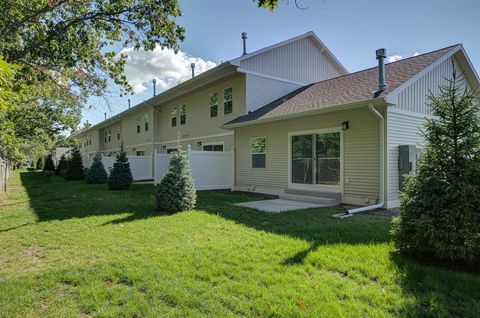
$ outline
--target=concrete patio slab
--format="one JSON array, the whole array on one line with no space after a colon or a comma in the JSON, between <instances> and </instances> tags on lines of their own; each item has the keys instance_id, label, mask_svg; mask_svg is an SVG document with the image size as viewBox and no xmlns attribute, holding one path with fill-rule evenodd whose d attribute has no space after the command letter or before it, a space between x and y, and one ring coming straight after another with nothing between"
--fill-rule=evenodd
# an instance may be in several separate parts
<instances>
[{"instance_id":1,"label":"concrete patio slab","mask_svg":"<svg viewBox=\"0 0 480 318\"><path fill-rule=\"evenodd\" d=\"M282 212L305 209L311 208L326 207L327 205L311 203L298 201L279 199L274 199L272 200L267 200L237 203L235 205L256 209L261 211L277 213Z\"/></svg>"}]
</instances>

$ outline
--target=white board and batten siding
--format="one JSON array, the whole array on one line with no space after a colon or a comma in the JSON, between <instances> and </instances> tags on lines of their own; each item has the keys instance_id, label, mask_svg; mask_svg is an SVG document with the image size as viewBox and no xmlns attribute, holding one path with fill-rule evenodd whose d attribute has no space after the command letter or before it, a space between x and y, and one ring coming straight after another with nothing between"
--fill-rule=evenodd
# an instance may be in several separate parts
<instances>
[{"instance_id":1,"label":"white board and batten siding","mask_svg":"<svg viewBox=\"0 0 480 318\"><path fill-rule=\"evenodd\" d=\"M429 106L429 101L428 96L430 91L436 96L440 94L439 86L447 83L447 79L452 77L454 66L457 74L464 72L454 57L448 58L432 68L405 87L389 98L389 101L395 105L388 107L387 118L387 206L389 208L398 206L400 197L399 188L398 161L398 146L403 145L414 145L421 149L424 143L424 138L421 130L423 128L427 118L433 118Z\"/></svg>"},{"instance_id":2,"label":"white board and batten siding","mask_svg":"<svg viewBox=\"0 0 480 318\"><path fill-rule=\"evenodd\" d=\"M253 56L242 59L240 63L240 68L249 71L300 83L308 84L339 76L345 74L345 71L340 69L327 54L324 48L320 47L314 40L309 37L305 37L300 39Z\"/></svg>"},{"instance_id":3,"label":"white board and batten siding","mask_svg":"<svg viewBox=\"0 0 480 318\"><path fill-rule=\"evenodd\" d=\"M246 79L247 94L246 99L246 104L247 112L252 112L285 95L301 87L302 85L266 77L251 74L247 74Z\"/></svg>"}]
</instances>

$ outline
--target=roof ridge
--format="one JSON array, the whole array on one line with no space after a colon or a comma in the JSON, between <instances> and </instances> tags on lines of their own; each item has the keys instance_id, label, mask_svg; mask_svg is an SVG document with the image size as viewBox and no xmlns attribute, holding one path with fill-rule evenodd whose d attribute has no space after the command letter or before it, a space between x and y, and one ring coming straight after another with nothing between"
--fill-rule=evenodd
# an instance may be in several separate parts
<instances>
[{"instance_id":1,"label":"roof ridge","mask_svg":"<svg viewBox=\"0 0 480 318\"><path fill-rule=\"evenodd\" d=\"M463 45L459 43L454 45L453 45L424 53L418 55L400 59L392 62L387 63L384 65L389 65L411 59L420 57L425 55L434 53L440 51L453 48L457 46L461 46ZM360 70L350 73L331 78L317 82L313 83L316 84L322 83L333 80L352 75L370 70L375 69L379 66L374 66L372 67Z\"/></svg>"}]
</instances>

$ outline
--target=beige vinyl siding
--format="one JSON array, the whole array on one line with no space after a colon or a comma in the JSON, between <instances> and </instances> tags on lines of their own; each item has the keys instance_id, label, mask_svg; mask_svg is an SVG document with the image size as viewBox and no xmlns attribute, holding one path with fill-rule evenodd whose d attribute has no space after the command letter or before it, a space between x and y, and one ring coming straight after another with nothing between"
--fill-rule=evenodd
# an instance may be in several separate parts
<instances>
[{"instance_id":1,"label":"beige vinyl siding","mask_svg":"<svg viewBox=\"0 0 480 318\"><path fill-rule=\"evenodd\" d=\"M124 144L125 149L128 154L134 154L136 150L132 150L135 148L141 150L146 149L144 154L148 155L151 154L152 149L153 137L155 128L154 127L154 120L153 107L145 105L144 107L139 107L139 109L127 115L122 118L122 140ZM144 115L148 113L149 121L149 130L145 133L144 124ZM141 118L140 123L140 133L137 133L137 119L139 116Z\"/></svg>"},{"instance_id":2,"label":"beige vinyl siding","mask_svg":"<svg viewBox=\"0 0 480 318\"><path fill-rule=\"evenodd\" d=\"M100 136L100 151L105 154L111 152L117 152L120 148L122 139L118 140L117 139L117 130L119 127L122 135L121 123L120 122L105 127L99 130ZM111 139L109 143L108 139L108 132L112 133L111 134ZM107 133L107 142L105 142L105 133Z\"/></svg>"},{"instance_id":3,"label":"beige vinyl siding","mask_svg":"<svg viewBox=\"0 0 480 318\"><path fill-rule=\"evenodd\" d=\"M234 135L232 131L227 131L220 136L196 138L192 140L181 140L179 144L181 145L182 149L186 150L189 144L192 150L202 150L202 146L204 144L224 144L224 151L230 151L234 146ZM175 148L178 144L178 142L171 142L162 144L167 148ZM166 149L157 148L161 153L165 153ZM201 145L198 145L198 141L201 141Z\"/></svg>"},{"instance_id":4,"label":"beige vinyl siding","mask_svg":"<svg viewBox=\"0 0 480 318\"><path fill-rule=\"evenodd\" d=\"M302 39L277 48L246 59L241 62L241 68L247 70L289 80L307 84L324 80L344 74L343 70L338 69L332 61L320 47L309 38Z\"/></svg>"},{"instance_id":5,"label":"beige vinyl siding","mask_svg":"<svg viewBox=\"0 0 480 318\"><path fill-rule=\"evenodd\" d=\"M288 134L294 132L339 127L343 121L350 121L350 129L343 133L343 162L344 180L348 180L348 183L344 183L344 190L343 201L349 203L364 204L366 199L378 199L379 195L379 121L368 109L365 104L365 107L348 111L309 116L243 127L235 129L236 150L235 171L235 186L243 188L248 188L253 191L257 191L261 189L267 189L271 192L283 192L288 186ZM254 137L266 137L266 168L251 168L251 160L250 139Z\"/></svg>"},{"instance_id":6,"label":"beige vinyl siding","mask_svg":"<svg viewBox=\"0 0 480 318\"><path fill-rule=\"evenodd\" d=\"M213 136L232 134L231 130L222 129L221 125L241 115L245 114L246 110L245 92L246 88L244 74L239 74L228 79L220 81L201 90L187 96L171 101L167 104L161 107L161 140L159 140L161 144L169 147L180 139L181 144L186 145L190 143L193 147L199 141L205 141ZM181 125L179 113L177 113L177 126L171 127L171 112L174 107L178 107L183 104L186 104L186 124ZM233 113L224 115L224 88L233 87ZM210 118L210 94L214 92L218 92L218 116ZM223 138L216 138L221 140Z\"/></svg>"}]
</instances>

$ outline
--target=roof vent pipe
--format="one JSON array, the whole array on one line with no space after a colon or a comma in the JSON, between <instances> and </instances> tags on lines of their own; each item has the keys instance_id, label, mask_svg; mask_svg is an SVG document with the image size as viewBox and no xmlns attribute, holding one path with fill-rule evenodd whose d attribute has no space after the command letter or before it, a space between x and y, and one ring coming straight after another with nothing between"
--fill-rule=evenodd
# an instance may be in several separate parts
<instances>
[{"instance_id":1,"label":"roof vent pipe","mask_svg":"<svg viewBox=\"0 0 480 318\"><path fill-rule=\"evenodd\" d=\"M243 48L243 54L241 55L247 55L246 46L247 34L246 32L242 32Z\"/></svg>"},{"instance_id":2,"label":"roof vent pipe","mask_svg":"<svg viewBox=\"0 0 480 318\"><path fill-rule=\"evenodd\" d=\"M156 79L154 79L152 80L153 84L153 96L156 96Z\"/></svg>"},{"instance_id":3,"label":"roof vent pipe","mask_svg":"<svg viewBox=\"0 0 480 318\"><path fill-rule=\"evenodd\" d=\"M195 63L191 63L191 69L192 79L195 75Z\"/></svg>"},{"instance_id":4,"label":"roof vent pipe","mask_svg":"<svg viewBox=\"0 0 480 318\"><path fill-rule=\"evenodd\" d=\"M385 48L381 48L376 50L376 58L378 61L378 86L375 92L377 94L378 94L384 91L387 87L387 85L385 81L385 66L386 50Z\"/></svg>"},{"instance_id":5,"label":"roof vent pipe","mask_svg":"<svg viewBox=\"0 0 480 318\"><path fill-rule=\"evenodd\" d=\"M108 113L104 112L104 117L105 121L107 118L107 114Z\"/></svg>"},{"instance_id":6,"label":"roof vent pipe","mask_svg":"<svg viewBox=\"0 0 480 318\"><path fill-rule=\"evenodd\" d=\"M128 99L128 106L129 110L131 106L131 101L132 100Z\"/></svg>"}]
</instances>

